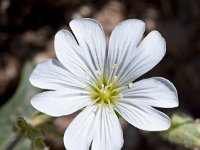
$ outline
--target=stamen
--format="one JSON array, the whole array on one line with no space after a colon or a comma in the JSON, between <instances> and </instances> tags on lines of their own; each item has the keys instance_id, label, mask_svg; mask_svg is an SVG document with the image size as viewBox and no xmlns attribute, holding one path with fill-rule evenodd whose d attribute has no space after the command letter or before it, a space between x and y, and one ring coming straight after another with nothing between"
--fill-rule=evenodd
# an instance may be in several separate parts
<instances>
[{"instance_id":1,"label":"stamen","mask_svg":"<svg viewBox=\"0 0 200 150\"><path fill-rule=\"evenodd\" d=\"M122 86L124 87L119 87L114 89L113 92L120 91L120 92L125 89L127 89L127 86Z\"/></svg>"},{"instance_id":2,"label":"stamen","mask_svg":"<svg viewBox=\"0 0 200 150\"><path fill-rule=\"evenodd\" d=\"M123 99L123 95L124 94L120 93L116 96L114 96L112 97L118 99L122 100Z\"/></svg>"},{"instance_id":3,"label":"stamen","mask_svg":"<svg viewBox=\"0 0 200 150\"><path fill-rule=\"evenodd\" d=\"M85 75L88 76L89 74L89 69L87 67L85 70Z\"/></svg>"},{"instance_id":4,"label":"stamen","mask_svg":"<svg viewBox=\"0 0 200 150\"><path fill-rule=\"evenodd\" d=\"M90 91L90 87L88 86L87 85L84 89L87 91Z\"/></svg>"},{"instance_id":5,"label":"stamen","mask_svg":"<svg viewBox=\"0 0 200 150\"><path fill-rule=\"evenodd\" d=\"M110 75L108 79L108 83L110 83L112 79L113 74L114 76L114 71L117 66L117 64L112 64L111 67L112 68L110 74Z\"/></svg>"},{"instance_id":6,"label":"stamen","mask_svg":"<svg viewBox=\"0 0 200 150\"><path fill-rule=\"evenodd\" d=\"M128 87L129 89L133 87L133 83L132 82L128 84Z\"/></svg>"},{"instance_id":7,"label":"stamen","mask_svg":"<svg viewBox=\"0 0 200 150\"><path fill-rule=\"evenodd\" d=\"M110 106L111 102L109 98L108 101L107 101Z\"/></svg>"},{"instance_id":8,"label":"stamen","mask_svg":"<svg viewBox=\"0 0 200 150\"><path fill-rule=\"evenodd\" d=\"M121 92L119 95L122 100L123 98L123 94Z\"/></svg>"},{"instance_id":9,"label":"stamen","mask_svg":"<svg viewBox=\"0 0 200 150\"><path fill-rule=\"evenodd\" d=\"M110 84L106 86L108 88L112 86L112 83L110 83Z\"/></svg>"},{"instance_id":10,"label":"stamen","mask_svg":"<svg viewBox=\"0 0 200 150\"><path fill-rule=\"evenodd\" d=\"M113 79L115 81L119 80L118 79L118 76L114 76Z\"/></svg>"},{"instance_id":11,"label":"stamen","mask_svg":"<svg viewBox=\"0 0 200 150\"><path fill-rule=\"evenodd\" d=\"M98 99L95 99L94 103L99 103L97 102L101 99L100 98L96 98Z\"/></svg>"},{"instance_id":12,"label":"stamen","mask_svg":"<svg viewBox=\"0 0 200 150\"><path fill-rule=\"evenodd\" d=\"M107 78L105 78L101 76L98 77L100 78L93 82L89 90L90 92L91 100L92 98L95 102L96 103L104 106L113 105L119 100L123 98L123 95L119 93L121 93L121 91L115 89L119 89L119 85L115 81L119 78L116 76L111 77L111 82L108 82ZM100 73L98 70L95 72ZM115 68L116 66L117 65L112 66ZM87 88L86 88L87 90L89 89Z\"/></svg>"},{"instance_id":13,"label":"stamen","mask_svg":"<svg viewBox=\"0 0 200 150\"><path fill-rule=\"evenodd\" d=\"M99 69L97 71L96 69L96 73L98 76L102 75L102 73Z\"/></svg>"},{"instance_id":14,"label":"stamen","mask_svg":"<svg viewBox=\"0 0 200 150\"><path fill-rule=\"evenodd\" d=\"M112 67L113 69L117 67L117 64L112 64Z\"/></svg>"}]
</instances>

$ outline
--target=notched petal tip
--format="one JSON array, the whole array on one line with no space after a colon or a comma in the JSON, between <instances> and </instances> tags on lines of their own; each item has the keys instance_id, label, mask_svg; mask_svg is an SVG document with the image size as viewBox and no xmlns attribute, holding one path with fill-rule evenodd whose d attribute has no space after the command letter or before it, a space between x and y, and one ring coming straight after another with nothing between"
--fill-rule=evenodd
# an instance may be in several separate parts
<instances>
[{"instance_id":1,"label":"notched petal tip","mask_svg":"<svg viewBox=\"0 0 200 150\"><path fill-rule=\"evenodd\" d=\"M40 79L37 78L39 78L38 74L42 74L44 73L39 71L43 70L43 66L44 64L47 68L49 64L49 68L50 66L50 64L54 62L53 61L52 59L48 59L46 60L45 60L39 63L34 69L29 78L29 82L34 86L40 88L38 85L38 82L40 82Z\"/></svg>"},{"instance_id":2,"label":"notched petal tip","mask_svg":"<svg viewBox=\"0 0 200 150\"><path fill-rule=\"evenodd\" d=\"M58 117L71 114L91 104L92 103L88 97L89 96L79 96L80 91L78 90L70 89L66 89L66 91L48 91L41 93L38 94L32 97L30 101L31 105L37 110L41 112L54 117ZM74 95L73 96L70 94L74 93ZM67 91L68 93L65 92ZM68 97L67 99L65 98ZM69 96L70 95L72 96Z\"/></svg>"},{"instance_id":3,"label":"notched petal tip","mask_svg":"<svg viewBox=\"0 0 200 150\"><path fill-rule=\"evenodd\" d=\"M171 119L165 114L157 110L157 112L161 113L158 115L162 116L162 120L157 120L157 123L156 121L152 123L149 124L149 127L147 127L143 128L142 123L141 126L137 126L137 128L141 129L140 130L153 132L156 131L156 132L161 131L165 131L169 129L171 125Z\"/></svg>"},{"instance_id":4,"label":"notched petal tip","mask_svg":"<svg viewBox=\"0 0 200 150\"><path fill-rule=\"evenodd\" d=\"M35 75L36 69L37 71L40 66L40 64L44 62L44 61L40 63L34 68L34 69L29 78L29 81L31 84L32 85L36 87L37 87L37 80Z\"/></svg>"},{"instance_id":5,"label":"notched petal tip","mask_svg":"<svg viewBox=\"0 0 200 150\"><path fill-rule=\"evenodd\" d=\"M168 130L171 126L171 119L169 118L168 122L167 122L163 125L160 126L156 128L148 128L150 129L145 128L145 129L141 127L142 128L138 127L135 128L137 128L144 131L153 132L159 132ZM157 124L158 124L158 123L157 122ZM134 126L134 125L133 124L133 126Z\"/></svg>"},{"instance_id":6,"label":"notched petal tip","mask_svg":"<svg viewBox=\"0 0 200 150\"><path fill-rule=\"evenodd\" d=\"M155 30L151 31L147 36L152 36L150 37L155 39L153 40L158 43L157 44L161 45L165 48L163 48L164 52L165 55L166 51L166 42L162 35L161 34L161 33Z\"/></svg>"},{"instance_id":7,"label":"notched petal tip","mask_svg":"<svg viewBox=\"0 0 200 150\"><path fill-rule=\"evenodd\" d=\"M70 28L73 28L74 25L79 22L91 22L97 24L103 31L103 28L100 22L94 19L90 18L80 18L78 19L74 19L71 21L69 23ZM88 26L88 28L89 28L89 27Z\"/></svg>"},{"instance_id":8,"label":"notched petal tip","mask_svg":"<svg viewBox=\"0 0 200 150\"><path fill-rule=\"evenodd\" d=\"M43 108L47 107L45 105L41 106L40 102L37 101L42 101L40 98L39 100L37 95L36 95L32 97L30 101L31 104L34 109L40 112L53 117L58 117L66 115L64 114L60 114L58 115L54 113L52 113L49 111L50 112L44 111L45 109Z\"/></svg>"},{"instance_id":9,"label":"notched petal tip","mask_svg":"<svg viewBox=\"0 0 200 150\"><path fill-rule=\"evenodd\" d=\"M37 110L37 108L35 106L35 102L34 97L36 96L33 96L30 101L31 105Z\"/></svg>"},{"instance_id":10,"label":"notched petal tip","mask_svg":"<svg viewBox=\"0 0 200 150\"><path fill-rule=\"evenodd\" d=\"M161 60L163 58L166 53L166 42L165 40L160 33L161 32L159 32L155 30L154 30L150 32L145 38L139 46L139 47L144 46L149 47L147 48L156 51L153 53L155 53L154 57L159 57L156 59Z\"/></svg>"},{"instance_id":11,"label":"notched petal tip","mask_svg":"<svg viewBox=\"0 0 200 150\"><path fill-rule=\"evenodd\" d=\"M159 31L155 30L152 31L146 36L150 36L155 39L160 40L166 44L165 40Z\"/></svg>"},{"instance_id":12,"label":"notched petal tip","mask_svg":"<svg viewBox=\"0 0 200 150\"><path fill-rule=\"evenodd\" d=\"M128 19L124 21L123 20L120 24L119 22L119 26L121 24L127 25L128 24L133 24L137 23L140 24L140 25L145 27L145 22L141 21L143 20L135 19Z\"/></svg>"},{"instance_id":13,"label":"notched petal tip","mask_svg":"<svg viewBox=\"0 0 200 150\"><path fill-rule=\"evenodd\" d=\"M136 32L136 34L139 30L141 32L140 35L141 36L142 36L145 30L145 24L142 20L134 19L130 19L123 21L118 24L114 29L112 32L113 35L113 31L117 32L116 31L120 32L117 30L121 30L125 33L126 30L129 32L133 31L132 30ZM139 39L141 38L140 36Z\"/></svg>"},{"instance_id":14,"label":"notched petal tip","mask_svg":"<svg viewBox=\"0 0 200 150\"><path fill-rule=\"evenodd\" d=\"M32 72L29 78L29 82L32 83L30 84L34 86L33 77L33 72Z\"/></svg>"},{"instance_id":15,"label":"notched petal tip","mask_svg":"<svg viewBox=\"0 0 200 150\"><path fill-rule=\"evenodd\" d=\"M164 42L165 40L159 31L155 30L152 30L147 36L152 36L152 38L158 39L162 39Z\"/></svg>"},{"instance_id":16,"label":"notched petal tip","mask_svg":"<svg viewBox=\"0 0 200 150\"><path fill-rule=\"evenodd\" d=\"M165 131L168 130L170 127L171 126L171 119L166 115L165 117L166 117L166 119L167 120L163 126L160 126L161 127L153 130L152 131ZM151 131L151 130L150 130Z\"/></svg>"},{"instance_id":17,"label":"notched petal tip","mask_svg":"<svg viewBox=\"0 0 200 150\"><path fill-rule=\"evenodd\" d=\"M36 95L32 97L30 101L31 104L33 108L37 110L37 111L44 112L40 109L38 109L38 102L37 104L38 100L37 97L39 96L37 95ZM46 113L45 112L45 114L46 114Z\"/></svg>"},{"instance_id":18,"label":"notched petal tip","mask_svg":"<svg viewBox=\"0 0 200 150\"><path fill-rule=\"evenodd\" d=\"M63 38L65 35L66 34L70 34L70 32L68 30L62 29L60 30L55 34L54 45L58 42L61 42L58 40L57 42L57 39Z\"/></svg>"},{"instance_id":19,"label":"notched petal tip","mask_svg":"<svg viewBox=\"0 0 200 150\"><path fill-rule=\"evenodd\" d=\"M166 79L162 77L151 77L154 79L166 85L170 90L170 91L174 93L174 97L172 98L174 98L172 102L171 100L171 105L172 107L170 108L178 107L179 105L178 94L176 88L173 84L173 83Z\"/></svg>"},{"instance_id":20,"label":"notched petal tip","mask_svg":"<svg viewBox=\"0 0 200 150\"><path fill-rule=\"evenodd\" d=\"M67 149L68 145L66 138L67 140L67 128L64 133L63 140L65 148Z\"/></svg>"}]
</instances>

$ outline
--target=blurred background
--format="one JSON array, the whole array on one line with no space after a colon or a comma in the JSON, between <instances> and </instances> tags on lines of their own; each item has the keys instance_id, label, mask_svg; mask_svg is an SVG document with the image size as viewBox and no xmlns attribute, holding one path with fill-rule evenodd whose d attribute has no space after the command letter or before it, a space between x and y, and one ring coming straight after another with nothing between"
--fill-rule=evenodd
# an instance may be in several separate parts
<instances>
[{"instance_id":1,"label":"blurred background","mask_svg":"<svg viewBox=\"0 0 200 150\"><path fill-rule=\"evenodd\" d=\"M129 18L135 18L143 20L146 24L146 30L145 35L153 30L158 30L166 40L167 44L167 53L163 60L152 70L144 76L146 77L155 76L161 76L170 80L177 87L180 103L180 107L168 112L183 112L195 118L200 118L200 27L200 0L125 0L123 1L89 0L2 0L0 2L0 116L0 126L8 124L13 124L17 120L17 116L12 115L17 107L16 112L22 116L26 114L30 106L18 107L8 105L16 99L15 93L20 86L22 81L23 75L27 71L23 71L24 65L28 62L33 66L46 59L55 57L54 47L53 43L55 33L59 30L64 28L70 30L68 26L69 21L75 18L89 17L98 20L104 28L108 42L112 29L120 22ZM123 150L186 150L183 146L172 144L158 135L158 133L151 133L143 132L129 125L122 120L122 125L124 129L124 134L125 142ZM51 134L44 134L44 138L46 143L50 149L64 149L62 138L56 138ZM62 134L74 116L57 118L53 122L54 127ZM18 92L25 100L29 106L30 93L26 96ZM8 133L14 132L11 125L7 133L0 132L1 136ZM3 144L9 149L8 142ZM20 103L20 97L17 101ZM26 107L24 111L20 110ZM21 143L27 142L22 140ZM7 118L4 120L5 114ZM23 81L27 84L29 82Z\"/></svg>"}]
</instances>

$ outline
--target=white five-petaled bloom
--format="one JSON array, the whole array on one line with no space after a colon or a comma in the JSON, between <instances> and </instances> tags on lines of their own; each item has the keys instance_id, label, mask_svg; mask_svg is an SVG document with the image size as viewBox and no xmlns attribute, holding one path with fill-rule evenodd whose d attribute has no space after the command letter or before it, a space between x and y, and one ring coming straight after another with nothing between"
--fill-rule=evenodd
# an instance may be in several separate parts
<instances>
[{"instance_id":1,"label":"white five-petaled bloom","mask_svg":"<svg viewBox=\"0 0 200 150\"><path fill-rule=\"evenodd\" d=\"M64 144L67 150L87 150L91 147L92 150L120 150L123 145L123 133L116 113L120 114L127 122L140 129L150 131L160 131L168 129L171 123L169 118L163 113L153 107L168 108L178 107L178 99L176 90L172 83L165 79L160 77L156 77L145 79L132 83L136 79L154 67L163 57L166 51L166 44L164 39L157 30L151 32L141 41L145 28L144 22L134 19L127 20L119 24L113 31L110 38L109 48L106 52L106 44L105 35L102 26L96 21L92 19L75 19L69 23L75 37L69 31L63 30L59 31L55 37L55 50L58 60L53 59L44 61L37 66L30 77L30 82L35 86L43 89L52 90L35 95L31 100L31 104L38 110L50 116L60 116L72 114L78 110L82 109L78 116L74 119L67 129L64 135Z\"/></svg>"}]
</instances>

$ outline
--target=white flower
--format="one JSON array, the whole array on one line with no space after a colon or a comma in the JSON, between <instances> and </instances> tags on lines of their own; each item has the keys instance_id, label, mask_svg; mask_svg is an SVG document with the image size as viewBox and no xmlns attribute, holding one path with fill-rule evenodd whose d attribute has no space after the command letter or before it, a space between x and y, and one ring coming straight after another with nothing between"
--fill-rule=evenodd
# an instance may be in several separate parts
<instances>
[{"instance_id":1,"label":"white flower","mask_svg":"<svg viewBox=\"0 0 200 150\"><path fill-rule=\"evenodd\" d=\"M127 20L119 24L111 34L108 51L106 51L106 42L104 32L101 25L96 21L92 19L75 19L69 23L75 37L69 31L63 30L59 31L55 37L55 51L58 59L47 60L39 64L33 72L30 78L30 82L35 86L44 89L51 90L34 96L31 100L33 107L42 112L48 115L57 117L73 113L78 110L83 109L77 117L72 122L69 126L64 135L64 141L65 147L69 150L88 150L91 145L91 150L120 150L123 145L123 133L116 112L120 114L127 122L140 129L150 131L160 131L168 129L171 123L167 115L153 108L155 107L166 108L178 107L178 102L177 93L175 88L172 83L165 79L160 77L156 77L145 79L131 83L136 79L154 67L163 57L166 51L166 44L164 39L159 32L155 31L150 32L140 43L142 37L145 30L145 26L144 22L134 19Z\"/></svg>"}]
</instances>

